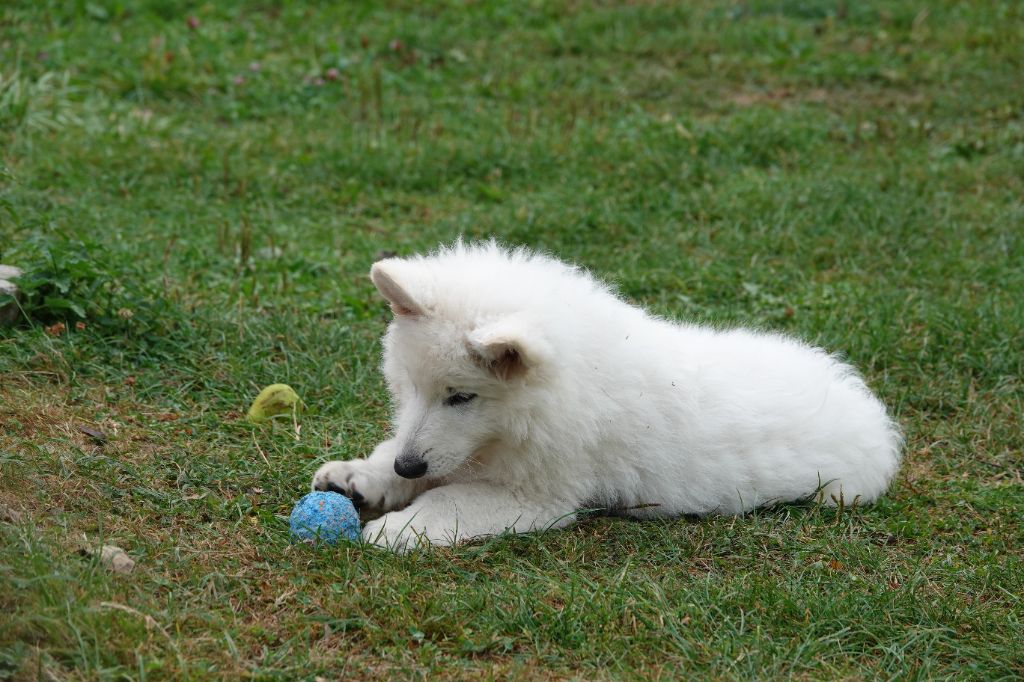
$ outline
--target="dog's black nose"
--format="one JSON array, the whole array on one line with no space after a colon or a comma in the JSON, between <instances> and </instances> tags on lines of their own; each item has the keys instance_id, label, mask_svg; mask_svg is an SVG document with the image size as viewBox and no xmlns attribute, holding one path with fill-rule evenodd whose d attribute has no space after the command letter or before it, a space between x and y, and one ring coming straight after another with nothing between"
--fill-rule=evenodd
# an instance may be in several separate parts
<instances>
[{"instance_id":1,"label":"dog's black nose","mask_svg":"<svg viewBox=\"0 0 1024 682\"><path fill-rule=\"evenodd\" d=\"M416 457L401 456L395 459L394 466L395 472L400 476L404 478L411 479L422 477L427 472L428 464L423 458Z\"/></svg>"}]
</instances>

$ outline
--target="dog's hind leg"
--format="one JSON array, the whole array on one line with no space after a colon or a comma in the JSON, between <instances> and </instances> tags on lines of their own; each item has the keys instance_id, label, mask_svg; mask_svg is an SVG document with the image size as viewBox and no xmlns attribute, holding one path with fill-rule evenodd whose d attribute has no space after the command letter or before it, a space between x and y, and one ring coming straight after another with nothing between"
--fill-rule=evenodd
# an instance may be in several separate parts
<instances>
[{"instance_id":1,"label":"dog's hind leg","mask_svg":"<svg viewBox=\"0 0 1024 682\"><path fill-rule=\"evenodd\" d=\"M467 540L496 535L506 532L516 533L537 531L566 526L575 520L575 506L569 502L561 503L548 500L537 500L494 485L479 482L452 484L435 488L422 494L403 510L391 512L365 525L362 535L366 541L401 553L422 544L450 545Z\"/></svg>"}]
</instances>

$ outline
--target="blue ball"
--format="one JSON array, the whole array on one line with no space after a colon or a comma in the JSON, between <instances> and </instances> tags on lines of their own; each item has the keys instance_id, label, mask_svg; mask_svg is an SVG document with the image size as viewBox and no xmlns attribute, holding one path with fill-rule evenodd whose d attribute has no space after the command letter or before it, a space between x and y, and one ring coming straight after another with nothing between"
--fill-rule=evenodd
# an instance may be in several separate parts
<instances>
[{"instance_id":1,"label":"blue ball","mask_svg":"<svg viewBox=\"0 0 1024 682\"><path fill-rule=\"evenodd\" d=\"M333 545L341 539L356 541L360 536L360 524L358 514L350 499L342 495L334 492L315 491L306 495L297 502L290 516L290 532L294 540L319 540Z\"/></svg>"}]
</instances>

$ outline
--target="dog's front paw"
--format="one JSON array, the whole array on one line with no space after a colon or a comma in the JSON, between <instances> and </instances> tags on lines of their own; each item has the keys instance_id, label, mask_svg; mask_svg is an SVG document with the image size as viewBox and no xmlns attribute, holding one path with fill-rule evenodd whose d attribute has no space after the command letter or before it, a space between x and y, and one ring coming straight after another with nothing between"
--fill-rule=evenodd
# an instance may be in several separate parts
<instances>
[{"instance_id":1,"label":"dog's front paw","mask_svg":"<svg viewBox=\"0 0 1024 682\"><path fill-rule=\"evenodd\" d=\"M365 524L361 534L364 542L401 554L415 548L418 544L415 532L410 529L399 528L395 523L387 519L395 514L387 514Z\"/></svg>"},{"instance_id":2,"label":"dog's front paw","mask_svg":"<svg viewBox=\"0 0 1024 682\"><path fill-rule=\"evenodd\" d=\"M337 492L351 499L355 507L361 510L380 511L388 509L388 493L389 481L386 476L381 476L367 460L355 460L353 461L330 461L321 466L313 476L312 485L313 490Z\"/></svg>"},{"instance_id":3,"label":"dog's front paw","mask_svg":"<svg viewBox=\"0 0 1024 682\"><path fill-rule=\"evenodd\" d=\"M362 538L366 542L391 551L400 554L419 548L425 547L432 544L447 545L453 544L453 540L440 536L432 538L421 524L414 524L413 520L415 515L403 511L389 513L365 524L362 531Z\"/></svg>"}]
</instances>

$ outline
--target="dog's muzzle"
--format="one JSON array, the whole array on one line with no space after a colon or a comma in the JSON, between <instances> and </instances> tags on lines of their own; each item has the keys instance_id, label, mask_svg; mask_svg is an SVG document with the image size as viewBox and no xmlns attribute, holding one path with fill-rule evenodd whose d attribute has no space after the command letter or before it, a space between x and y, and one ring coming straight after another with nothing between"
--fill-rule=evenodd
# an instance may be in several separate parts
<instances>
[{"instance_id":1,"label":"dog's muzzle","mask_svg":"<svg viewBox=\"0 0 1024 682\"><path fill-rule=\"evenodd\" d=\"M426 474L428 468L428 464L422 456L423 455L403 453L395 459L394 465L394 469L397 474L403 478L412 479L420 478Z\"/></svg>"}]
</instances>

